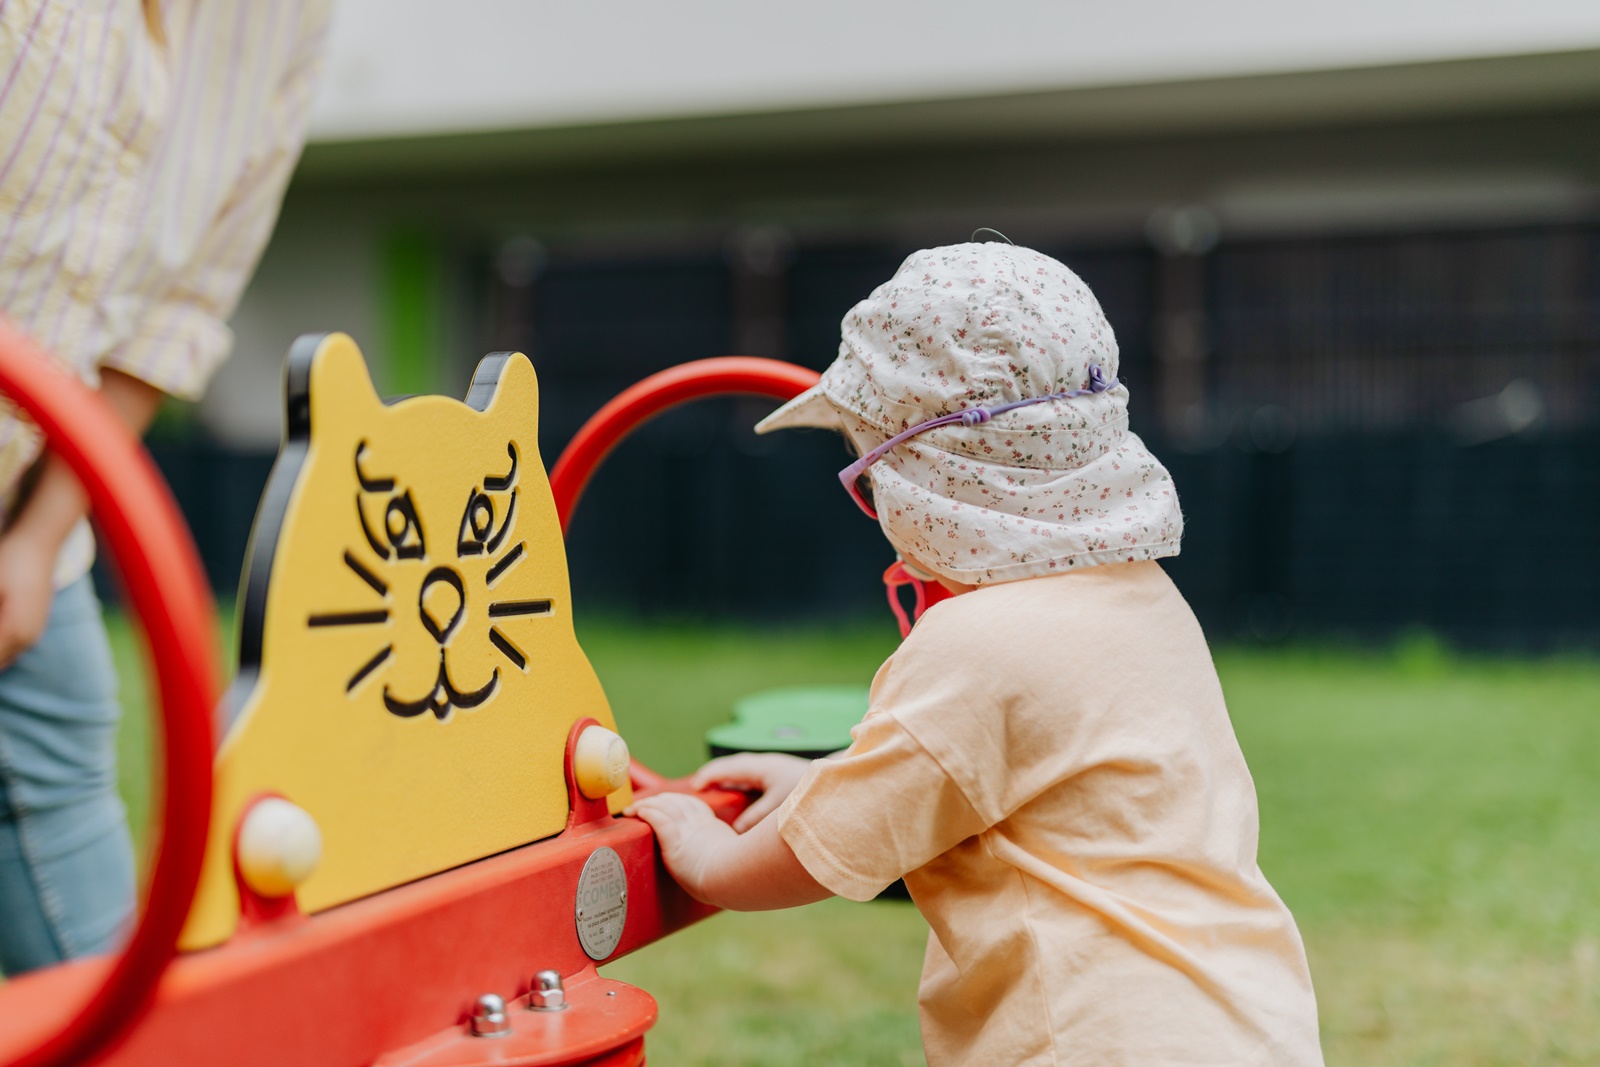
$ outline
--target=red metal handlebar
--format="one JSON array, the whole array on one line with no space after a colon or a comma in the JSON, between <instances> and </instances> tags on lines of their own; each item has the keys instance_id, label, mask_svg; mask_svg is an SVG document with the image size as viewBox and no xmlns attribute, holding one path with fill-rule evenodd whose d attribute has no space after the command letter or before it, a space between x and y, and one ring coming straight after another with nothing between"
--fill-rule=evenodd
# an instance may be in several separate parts
<instances>
[{"instance_id":1,"label":"red metal handlebar","mask_svg":"<svg viewBox=\"0 0 1600 1067\"><path fill-rule=\"evenodd\" d=\"M6 1067L52 1067L85 1062L110 1049L141 1014L173 953L197 883L209 827L214 742L211 716L217 702L219 657L213 605L189 533L158 471L108 403L54 363L36 344L0 321L0 389L42 429L52 450L68 464L84 487L103 540L116 560L126 593L142 625L145 653L154 670L162 715L164 780L160 830L145 909L133 936L96 993L63 1028Z\"/></svg>"},{"instance_id":2,"label":"red metal handlebar","mask_svg":"<svg viewBox=\"0 0 1600 1067\"><path fill-rule=\"evenodd\" d=\"M785 401L814 385L821 376L815 371L787 362L755 357L731 356L694 361L673 367L641 380L607 403L579 429L551 470L550 482L563 533L583 492L595 470L615 446L640 425L664 411L690 401L726 394L761 395Z\"/></svg>"},{"instance_id":3,"label":"red metal handlebar","mask_svg":"<svg viewBox=\"0 0 1600 1067\"><path fill-rule=\"evenodd\" d=\"M579 429L551 470L550 483L563 533L567 531L571 516L593 473L613 449L638 426L666 410L694 400L728 394L761 395L785 401L814 385L820 377L818 372L789 363L757 357L732 356L706 359L678 365L641 380L608 402ZM635 789L647 794L661 789L667 780L634 759L630 772Z\"/></svg>"}]
</instances>

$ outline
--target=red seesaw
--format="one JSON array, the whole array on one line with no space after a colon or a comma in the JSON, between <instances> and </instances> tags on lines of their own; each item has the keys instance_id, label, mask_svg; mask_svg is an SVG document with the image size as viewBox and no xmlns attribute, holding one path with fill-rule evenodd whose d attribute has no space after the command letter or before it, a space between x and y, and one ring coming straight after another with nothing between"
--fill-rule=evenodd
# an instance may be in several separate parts
<instances>
[{"instance_id":1,"label":"red seesaw","mask_svg":"<svg viewBox=\"0 0 1600 1067\"><path fill-rule=\"evenodd\" d=\"M712 913L667 878L645 823L612 815L628 786L594 785L580 738L606 738L603 696L590 713L533 702L540 669L587 670L563 650L559 626L570 627L560 535L588 480L610 449L641 423L677 403L728 392L788 399L817 380L814 371L742 356L707 360L664 371L624 392L584 425L545 483L533 441L536 391L524 356L487 356L464 404L432 396L361 409L350 398L370 387L353 344L341 335L301 339L286 373L286 442L262 502L242 590L240 676L221 706L237 719L213 767L212 713L219 706L215 615L187 531L153 464L107 406L24 337L0 325L0 387L38 426L82 481L143 633L160 703L164 778L155 853L140 921L120 956L76 961L0 985L0 1064L34 1067L89 1063L435 1067L487 1064L621 1066L644 1063L644 1035L657 1016L649 993L600 976L594 968ZM445 796L466 795L457 818L475 816L472 798L519 796L520 779L556 775L556 823L505 848L460 855L423 846L452 824L419 816L395 829L377 815L353 817L304 780L304 766L357 744L326 796L411 795L435 784L411 774L392 750L450 753L478 743L527 775L447 762ZM280 863L281 881L241 869L238 833L267 795L288 798L328 848L315 874ZM275 766L292 788L244 788L249 751L274 755L266 728L304 714L356 724L303 738ZM301 602L364 583L382 596L382 608L306 615ZM516 749L521 733L472 737L529 716L540 719L539 748ZM456 475L473 462L465 513L456 492L430 494L426 478ZM377 639L390 642L352 675L334 651ZM632 764L634 795L684 786ZM742 808L743 795L713 791L702 795L726 819ZM539 598L504 596L520 566L523 585L544 581ZM313 673L331 679L327 693L307 698L302 680ZM468 647L463 621L488 625L488 640ZM524 424L497 438L483 430L519 416ZM412 676L431 679L438 653L435 689L406 690ZM469 689L461 674L480 668L492 681ZM293 689L294 700L272 698L274 680Z\"/></svg>"}]
</instances>

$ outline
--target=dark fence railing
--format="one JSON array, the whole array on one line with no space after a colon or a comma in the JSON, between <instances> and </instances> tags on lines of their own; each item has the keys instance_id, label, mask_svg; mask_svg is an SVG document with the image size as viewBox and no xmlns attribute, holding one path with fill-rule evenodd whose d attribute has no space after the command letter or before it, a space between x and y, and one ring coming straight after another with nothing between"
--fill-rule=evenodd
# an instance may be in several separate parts
<instances>
[{"instance_id":1,"label":"dark fence railing","mask_svg":"<svg viewBox=\"0 0 1600 1067\"><path fill-rule=\"evenodd\" d=\"M1355 235L1227 242L1199 256L1165 258L1145 244L1072 250L1049 247L1091 284L1117 331L1135 426L1173 471L1188 520L1184 552L1167 566L1213 636L1272 640L1328 633L1380 638L1418 625L1467 643L1535 647L1600 643L1600 225L1579 222L1491 231ZM579 602L672 614L778 618L878 610L889 548L839 491L832 473L847 460L834 435L816 432L757 439L749 428L770 405L726 400L669 413L622 446L599 474L572 526L568 553ZM823 367L837 352L839 318L914 249L869 243L797 246L765 233L741 242L602 260L550 253L538 271L498 271L492 248L462 262L462 290L478 294L481 339L472 354L509 346L531 352L541 377L540 444L548 464L584 419L623 387L673 363L737 350ZM269 456L170 442L154 449L190 519L214 584L231 591Z\"/></svg>"},{"instance_id":2,"label":"dark fence railing","mask_svg":"<svg viewBox=\"0 0 1600 1067\"><path fill-rule=\"evenodd\" d=\"M1600 431L1517 438L1466 448L1441 435L1301 437L1281 452L1232 441L1200 452L1180 452L1154 438L1149 443L1173 470L1188 524L1182 554L1165 565L1214 639L1278 640L1327 636L1382 640L1416 626L1468 645L1524 648L1600 645ZM666 416L623 445L602 469L576 515L567 549L579 605L677 617L730 616L754 620L821 618L883 610L878 575L892 557L876 526L857 513L831 475L846 459L840 443L820 431L775 442L749 434L754 405L712 402ZM271 457L197 446L160 446L155 452L195 530L211 581L226 595L235 588L249 526Z\"/></svg>"}]
</instances>

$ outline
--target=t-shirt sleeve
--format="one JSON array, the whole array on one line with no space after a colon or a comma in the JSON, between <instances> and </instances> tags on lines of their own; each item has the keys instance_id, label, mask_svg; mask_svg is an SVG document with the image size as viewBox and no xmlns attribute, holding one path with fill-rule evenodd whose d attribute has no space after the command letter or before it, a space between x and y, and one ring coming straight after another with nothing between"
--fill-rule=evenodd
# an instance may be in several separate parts
<instances>
[{"instance_id":1,"label":"t-shirt sleeve","mask_svg":"<svg viewBox=\"0 0 1600 1067\"><path fill-rule=\"evenodd\" d=\"M890 714L872 712L853 731L854 742L842 756L817 761L776 814L781 836L808 872L827 889L850 900L870 900L898 878L917 869L987 827L957 785L934 758Z\"/></svg>"}]
</instances>

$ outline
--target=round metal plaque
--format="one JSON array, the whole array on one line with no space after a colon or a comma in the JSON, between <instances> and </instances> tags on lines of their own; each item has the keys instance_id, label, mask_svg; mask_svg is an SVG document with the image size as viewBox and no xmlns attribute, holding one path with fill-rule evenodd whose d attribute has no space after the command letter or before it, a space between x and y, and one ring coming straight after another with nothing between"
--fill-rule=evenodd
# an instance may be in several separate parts
<instances>
[{"instance_id":1,"label":"round metal plaque","mask_svg":"<svg viewBox=\"0 0 1600 1067\"><path fill-rule=\"evenodd\" d=\"M627 911L627 881L623 864L618 854L610 847L601 847L591 854L585 863L578 883L575 906L576 929L580 943L588 956L596 960L605 960L615 951L622 937Z\"/></svg>"}]
</instances>

